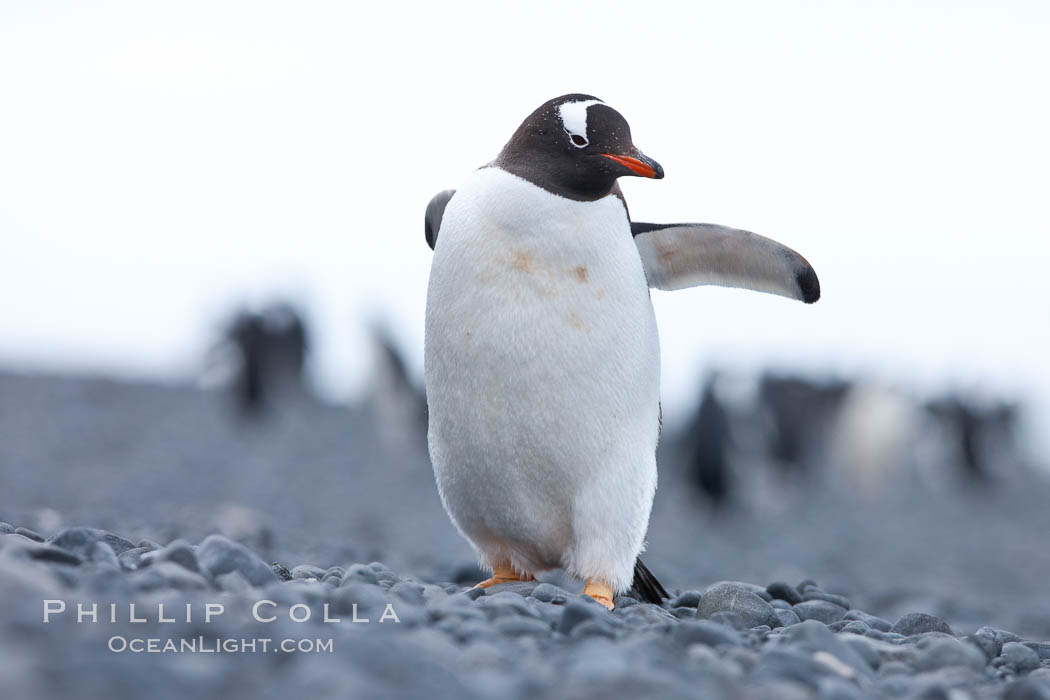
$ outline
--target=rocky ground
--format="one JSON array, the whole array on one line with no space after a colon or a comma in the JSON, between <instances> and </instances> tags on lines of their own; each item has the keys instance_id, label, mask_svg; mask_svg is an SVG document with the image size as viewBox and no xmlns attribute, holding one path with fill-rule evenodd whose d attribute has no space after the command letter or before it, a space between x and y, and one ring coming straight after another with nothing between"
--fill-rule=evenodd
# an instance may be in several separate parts
<instances>
[{"instance_id":1,"label":"rocky ground","mask_svg":"<svg viewBox=\"0 0 1050 700\"><path fill-rule=\"evenodd\" d=\"M508 584L482 592L468 587L482 575L440 509L419 433L367 408L345 409L306 402L282 407L257 424L237 420L220 396L183 388L0 374L0 697L435 697L976 698L1050 698L1050 546L1050 488L1032 473L965 491L947 481L935 490L904 486L876 497L836 493L815 480L779 484L762 500L717 514L691 493L673 464L663 463L646 561L674 595L662 608L622 597L613 613L579 595L580 585L553 574L540 583ZM243 640L255 640L255 651L241 652Z\"/></svg>"}]
</instances>

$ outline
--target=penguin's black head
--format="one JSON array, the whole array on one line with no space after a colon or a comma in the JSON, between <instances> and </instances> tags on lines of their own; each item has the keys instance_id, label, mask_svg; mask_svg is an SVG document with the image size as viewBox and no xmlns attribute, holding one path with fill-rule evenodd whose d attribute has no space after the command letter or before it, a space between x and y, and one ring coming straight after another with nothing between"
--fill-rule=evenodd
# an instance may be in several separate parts
<instances>
[{"instance_id":1,"label":"penguin's black head","mask_svg":"<svg viewBox=\"0 0 1050 700\"><path fill-rule=\"evenodd\" d=\"M519 127L496 160L495 165L556 194L578 200L594 200L605 196L611 192L619 176L638 176L659 179L664 175L662 167L637 149L632 142L630 128L623 116L597 98L582 94L569 94L548 101L532 113Z\"/></svg>"}]
</instances>

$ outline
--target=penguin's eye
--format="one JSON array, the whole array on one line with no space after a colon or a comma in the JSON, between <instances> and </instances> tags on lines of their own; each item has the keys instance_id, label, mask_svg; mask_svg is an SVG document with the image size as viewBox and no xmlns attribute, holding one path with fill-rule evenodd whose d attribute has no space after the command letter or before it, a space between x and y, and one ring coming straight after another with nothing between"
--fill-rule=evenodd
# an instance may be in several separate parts
<instances>
[{"instance_id":1,"label":"penguin's eye","mask_svg":"<svg viewBox=\"0 0 1050 700\"><path fill-rule=\"evenodd\" d=\"M571 139L572 143L578 147L584 147L589 144L586 138L578 134L572 134Z\"/></svg>"}]
</instances>

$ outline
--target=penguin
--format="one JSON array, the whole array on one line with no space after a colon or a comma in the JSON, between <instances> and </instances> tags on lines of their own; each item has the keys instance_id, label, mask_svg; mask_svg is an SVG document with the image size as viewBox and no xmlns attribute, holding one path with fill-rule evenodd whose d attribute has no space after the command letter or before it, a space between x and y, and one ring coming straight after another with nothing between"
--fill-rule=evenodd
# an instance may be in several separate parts
<instances>
[{"instance_id":1,"label":"penguin","mask_svg":"<svg viewBox=\"0 0 1050 700\"><path fill-rule=\"evenodd\" d=\"M635 147L627 120L602 100L586 94L568 94L547 101L528 116L492 162L474 171L458 189L441 191L427 205L425 238L434 251L427 291L424 348L425 381L429 412L428 444L437 487L447 514L493 577L476 584L483 589L505 582L534 580L536 574L558 568L585 582L584 593L611 610L617 596L633 588L643 600L659 603L668 593L640 560L657 483L656 449L661 426L659 339L650 291L714 284L772 293L811 303L819 298L819 280L809 263L792 249L752 233L710 224L657 224L632 222L617 179L624 176L662 179L663 167Z\"/></svg>"}]
</instances>

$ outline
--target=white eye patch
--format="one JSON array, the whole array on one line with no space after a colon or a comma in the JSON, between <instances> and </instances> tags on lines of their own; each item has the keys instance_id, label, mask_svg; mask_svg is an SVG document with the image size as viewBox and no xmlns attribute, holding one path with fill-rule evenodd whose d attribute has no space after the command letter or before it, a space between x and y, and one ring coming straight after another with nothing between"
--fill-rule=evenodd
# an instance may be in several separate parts
<instances>
[{"instance_id":1,"label":"white eye patch","mask_svg":"<svg viewBox=\"0 0 1050 700\"><path fill-rule=\"evenodd\" d=\"M570 135L570 140L577 148L585 148L589 142L587 135L587 109L594 104L604 104L600 99L566 102L558 106L557 111L565 132Z\"/></svg>"}]
</instances>

